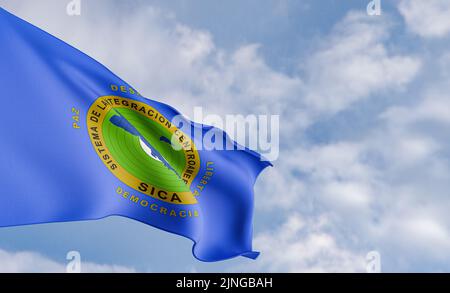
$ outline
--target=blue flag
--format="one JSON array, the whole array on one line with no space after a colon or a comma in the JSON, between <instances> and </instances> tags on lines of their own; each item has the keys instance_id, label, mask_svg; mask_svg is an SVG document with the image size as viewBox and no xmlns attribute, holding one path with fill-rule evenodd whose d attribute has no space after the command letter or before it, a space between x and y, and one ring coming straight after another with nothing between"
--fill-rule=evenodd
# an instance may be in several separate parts
<instances>
[{"instance_id":1,"label":"blue flag","mask_svg":"<svg viewBox=\"0 0 450 293\"><path fill-rule=\"evenodd\" d=\"M173 107L142 97L136 90L93 59L60 40L0 8L0 93L2 110L0 114L0 172L1 182L0 205L0 227L45 223L101 219L113 215L127 217L193 240L193 255L201 261L215 261L241 256L256 258L259 253L252 251L253 186L258 175L269 163L262 160L260 155L238 145L217 129L187 121ZM202 147L204 134L216 131L214 139L222 141L234 150L207 149Z\"/></svg>"}]
</instances>

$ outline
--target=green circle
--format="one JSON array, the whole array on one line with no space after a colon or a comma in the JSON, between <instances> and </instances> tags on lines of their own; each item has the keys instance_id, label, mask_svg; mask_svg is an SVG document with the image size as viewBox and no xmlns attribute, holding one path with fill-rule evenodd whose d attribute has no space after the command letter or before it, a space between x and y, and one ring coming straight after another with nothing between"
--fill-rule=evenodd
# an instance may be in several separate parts
<instances>
[{"instance_id":1,"label":"green circle","mask_svg":"<svg viewBox=\"0 0 450 293\"><path fill-rule=\"evenodd\" d=\"M124 108L114 108L108 112L102 126L105 143L113 157L122 168L143 182L153 185L159 188L176 192L189 192L189 188L185 183L177 174L182 174L186 164L184 153L182 150L177 151L168 143L159 139L164 136L170 140L172 134L164 126L130 109ZM161 162L150 157L143 149L140 144L140 137L131 133L124 129L113 124L110 120L115 115L120 115L127 120L152 147L159 152L162 156L176 172L176 174Z\"/></svg>"}]
</instances>

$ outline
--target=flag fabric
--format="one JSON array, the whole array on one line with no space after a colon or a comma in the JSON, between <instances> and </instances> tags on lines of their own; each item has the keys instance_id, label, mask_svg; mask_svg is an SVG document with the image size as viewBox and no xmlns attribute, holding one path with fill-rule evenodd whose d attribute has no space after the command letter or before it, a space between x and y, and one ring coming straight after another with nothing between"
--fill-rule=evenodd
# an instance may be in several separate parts
<instances>
[{"instance_id":1,"label":"flag fabric","mask_svg":"<svg viewBox=\"0 0 450 293\"><path fill-rule=\"evenodd\" d=\"M46 223L100 219L109 216L124 216L190 239L194 242L193 255L201 261L215 261L241 256L256 258L259 253L252 251L253 186L259 173L271 163L263 161L260 155L234 143L235 150L201 149L202 135L214 128L191 122L170 106L141 96L138 91L115 75L100 63L55 37L0 8L0 174L1 182L0 205L0 227ZM215 138L225 141L230 139L224 134ZM173 122L178 116L178 123Z\"/></svg>"}]
</instances>

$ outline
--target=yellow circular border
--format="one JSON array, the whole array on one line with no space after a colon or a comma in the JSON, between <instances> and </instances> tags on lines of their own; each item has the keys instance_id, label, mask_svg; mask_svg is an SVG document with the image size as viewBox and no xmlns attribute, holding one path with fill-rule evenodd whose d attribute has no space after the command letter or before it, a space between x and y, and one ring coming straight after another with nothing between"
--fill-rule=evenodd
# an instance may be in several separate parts
<instances>
[{"instance_id":1,"label":"yellow circular border","mask_svg":"<svg viewBox=\"0 0 450 293\"><path fill-rule=\"evenodd\" d=\"M189 188L200 170L200 160L198 152L193 141L184 133L174 125L170 121L154 108L142 102L117 96L101 96L91 106L88 111L87 120L87 128L91 142L97 154L102 161L113 174L126 185L142 193L165 202L176 204L195 204L198 202L192 192L180 192L168 191L142 181L130 173L118 164L111 154L106 145L103 134L103 122L109 111L115 108L123 108L130 109L158 123L167 129L170 133L176 137L181 145L185 155L186 163L185 168L180 176ZM142 184L146 184L149 188L144 189ZM174 200L175 196L179 198L181 202Z\"/></svg>"}]
</instances>

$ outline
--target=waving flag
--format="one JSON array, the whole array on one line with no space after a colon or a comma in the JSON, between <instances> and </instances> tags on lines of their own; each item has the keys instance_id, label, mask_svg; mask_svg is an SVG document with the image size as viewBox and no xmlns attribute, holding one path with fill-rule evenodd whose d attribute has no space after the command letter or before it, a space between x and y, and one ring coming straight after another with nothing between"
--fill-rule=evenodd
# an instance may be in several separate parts
<instances>
[{"instance_id":1,"label":"waving flag","mask_svg":"<svg viewBox=\"0 0 450 293\"><path fill-rule=\"evenodd\" d=\"M142 97L135 89L112 73L105 67L71 46L0 8L0 100L1 104L0 123L0 174L1 182L0 205L0 227L56 222L91 220L117 215L137 220L163 230L190 238L194 241L193 253L196 258L205 261L216 261L239 256L254 258L259 254L252 250L253 187L258 174L270 164L261 160L259 155L232 142L235 150L206 150L200 147L202 138L191 133L203 134L213 129L181 118L180 114L170 106ZM225 142L229 140L227 136L216 136Z\"/></svg>"}]
</instances>

